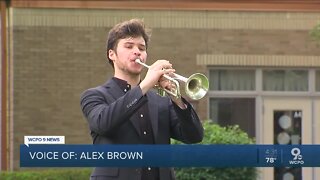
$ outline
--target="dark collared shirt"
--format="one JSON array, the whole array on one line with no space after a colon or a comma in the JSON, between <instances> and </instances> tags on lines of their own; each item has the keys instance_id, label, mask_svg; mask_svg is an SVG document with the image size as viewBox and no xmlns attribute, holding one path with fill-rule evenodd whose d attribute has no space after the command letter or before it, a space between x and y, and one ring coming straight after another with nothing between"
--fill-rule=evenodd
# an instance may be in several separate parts
<instances>
[{"instance_id":1,"label":"dark collared shirt","mask_svg":"<svg viewBox=\"0 0 320 180\"><path fill-rule=\"evenodd\" d=\"M155 144L153 131L152 128L148 105L146 102L145 104L138 109L133 115L133 118L139 120L139 124L142 144ZM159 168L144 167L143 169L142 167L142 175L141 180L158 180L159 178ZM131 90L131 85L129 84L125 81L115 77L113 77L113 79L124 93L126 93Z\"/></svg>"}]
</instances>

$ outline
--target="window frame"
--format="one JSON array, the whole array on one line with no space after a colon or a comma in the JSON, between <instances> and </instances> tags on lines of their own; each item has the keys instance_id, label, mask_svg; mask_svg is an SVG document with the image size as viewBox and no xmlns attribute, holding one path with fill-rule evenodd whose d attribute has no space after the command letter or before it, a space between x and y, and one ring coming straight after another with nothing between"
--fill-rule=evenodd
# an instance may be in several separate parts
<instances>
[{"instance_id":1,"label":"window frame","mask_svg":"<svg viewBox=\"0 0 320 180\"><path fill-rule=\"evenodd\" d=\"M233 67L217 66L213 67L207 66L207 73L208 75L213 68L217 70L222 69L246 69L255 71L255 85L256 87L254 91L219 91L209 90L207 96L208 96L207 105L207 117L210 118L210 98L255 98L255 126L256 130L255 133L255 137L258 143L261 138L259 132L260 127L262 123L263 105L263 98L268 97L301 97L320 98L320 91L316 91L316 71L320 71L320 68L304 68L294 67L296 68L288 67ZM301 70L307 70L308 74L308 91L263 91L263 70L268 69L281 69L286 70L290 69ZM210 78L209 81L210 83Z\"/></svg>"}]
</instances>

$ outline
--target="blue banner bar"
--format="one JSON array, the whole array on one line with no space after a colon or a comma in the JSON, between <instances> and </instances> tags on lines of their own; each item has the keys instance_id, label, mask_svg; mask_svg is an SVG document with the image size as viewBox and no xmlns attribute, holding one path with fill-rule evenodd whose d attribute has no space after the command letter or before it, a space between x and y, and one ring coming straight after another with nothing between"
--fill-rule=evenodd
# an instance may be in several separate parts
<instances>
[{"instance_id":1,"label":"blue banner bar","mask_svg":"<svg viewBox=\"0 0 320 180\"><path fill-rule=\"evenodd\" d=\"M320 145L31 145L27 146L23 144L20 147L20 166L23 167L144 167L148 166L159 167L320 167Z\"/></svg>"}]
</instances>

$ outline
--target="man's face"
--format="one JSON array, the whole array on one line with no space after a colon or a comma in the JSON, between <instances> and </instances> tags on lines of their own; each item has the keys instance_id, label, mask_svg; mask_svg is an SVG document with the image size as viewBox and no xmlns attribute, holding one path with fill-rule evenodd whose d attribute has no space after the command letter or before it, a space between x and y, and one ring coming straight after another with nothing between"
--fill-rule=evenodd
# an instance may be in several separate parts
<instances>
[{"instance_id":1,"label":"man's face","mask_svg":"<svg viewBox=\"0 0 320 180\"><path fill-rule=\"evenodd\" d=\"M119 40L115 53L113 50L109 50L109 58L112 59L114 63L114 67L121 71L123 73L125 73L131 75L136 75L140 74L143 68L142 66L134 62L138 58L143 62L145 62L147 57L146 46L144 39L141 37L132 38L134 37L127 37L129 38L121 39Z\"/></svg>"}]
</instances>

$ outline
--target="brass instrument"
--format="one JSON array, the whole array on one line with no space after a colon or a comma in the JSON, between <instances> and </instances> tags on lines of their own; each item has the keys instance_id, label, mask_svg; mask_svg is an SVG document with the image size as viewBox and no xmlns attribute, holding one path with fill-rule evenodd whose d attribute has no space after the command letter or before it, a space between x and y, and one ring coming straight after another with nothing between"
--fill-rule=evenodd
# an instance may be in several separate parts
<instances>
[{"instance_id":1,"label":"brass instrument","mask_svg":"<svg viewBox=\"0 0 320 180\"><path fill-rule=\"evenodd\" d=\"M193 100L198 100L204 97L208 91L209 87L209 83L208 79L204 74L198 73L193 74L188 78L182 76L175 73L174 72L172 77L166 74L162 76L175 84L175 88L173 88L170 90L161 88L160 95L165 95L165 92L177 98L181 97L179 80L180 81L185 83L185 92L187 96ZM150 66L149 66L141 61L140 59L136 59L135 62L149 69Z\"/></svg>"}]
</instances>

